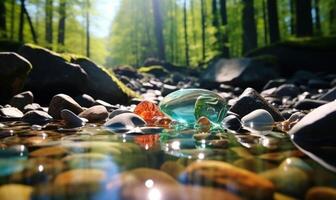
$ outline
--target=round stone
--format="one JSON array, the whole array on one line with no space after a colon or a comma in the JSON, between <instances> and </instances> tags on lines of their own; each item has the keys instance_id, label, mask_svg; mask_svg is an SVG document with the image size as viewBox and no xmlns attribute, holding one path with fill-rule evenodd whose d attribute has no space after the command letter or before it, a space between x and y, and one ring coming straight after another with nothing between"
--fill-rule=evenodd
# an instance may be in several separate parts
<instances>
[{"instance_id":1,"label":"round stone","mask_svg":"<svg viewBox=\"0 0 336 200\"><path fill-rule=\"evenodd\" d=\"M103 171L98 169L73 169L75 170L71 170L61 173L55 178L54 183L61 186L68 185L87 184L92 184L101 183L106 180L107 176L106 172Z\"/></svg>"},{"instance_id":2,"label":"round stone","mask_svg":"<svg viewBox=\"0 0 336 200\"><path fill-rule=\"evenodd\" d=\"M142 127L146 125L146 123L142 118L137 115L133 113L123 113L119 115L118 115L107 121L104 125L107 128L117 132L124 133L129 131L133 131L131 130L138 127Z\"/></svg>"},{"instance_id":3,"label":"round stone","mask_svg":"<svg viewBox=\"0 0 336 200\"><path fill-rule=\"evenodd\" d=\"M234 131L239 131L241 128L242 127L241 122L237 116L233 115L228 115L230 116L225 117L222 123L223 126L228 129Z\"/></svg>"},{"instance_id":4,"label":"round stone","mask_svg":"<svg viewBox=\"0 0 336 200\"><path fill-rule=\"evenodd\" d=\"M72 128L81 127L85 125L85 121L79 117L74 113L71 111L67 109L63 109L61 112L61 117L64 121L67 127Z\"/></svg>"},{"instance_id":5,"label":"round stone","mask_svg":"<svg viewBox=\"0 0 336 200\"><path fill-rule=\"evenodd\" d=\"M108 112L106 108L105 107L100 105L95 105L97 106L90 107L89 109L85 110L79 114L79 117L88 119L89 122L101 122L105 120L108 116Z\"/></svg>"},{"instance_id":6,"label":"round stone","mask_svg":"<svg viewBox=\"0 0 336 200\"><path fill-rule=\"evenodd\" d=\"M53 120L53 117L52 117L47 113L43 111L35 110L33 110L26 113L25 114L22 118L22 121L32 124L38 124L42 125L47 123Z\"/></svg>"},{"instance_id":7,"label":"round stone","mask_svg":"<svg viewBox=\"0 0 336 200\"><path fill-rule=\"evenodd\" d=\"M241 121L245 127L250 128L257 131L270 131L273 129L274 121L274 120L271 114L267 111L262 109L258 109L250 113L243 117Z\"/></svg>"}]
</instances>

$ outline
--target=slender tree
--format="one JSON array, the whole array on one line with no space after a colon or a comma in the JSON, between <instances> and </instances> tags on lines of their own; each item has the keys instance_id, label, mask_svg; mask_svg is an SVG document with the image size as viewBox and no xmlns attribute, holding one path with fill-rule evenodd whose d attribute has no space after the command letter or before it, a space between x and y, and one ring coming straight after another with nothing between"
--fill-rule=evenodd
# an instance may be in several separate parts
<instances>
[{"instance_id":1,"label":"slender tree","mask_svg":"<svg viewBox=\"0 0 336 200\"><path fill-rule=\"evenodd\" d=\"M5 2L4 0L0 0L0 37L7 37L6 22L6 11Z\"/></svg>"},{"instance_id":2,"label":"slender tree","mask_svg":"<svg viewBox=\"0 0 336 200\"><path fill-rule=\"evenodd\" d=\"M47 43L47 45L50 49L52 47L53 39L53 0L46 0L45 5L45 39Z\"/></svg>"},{"instance_id":3,"label":"slender tree","mask_svg":"<svg viewBox=\"0 0 336 200\"><path fill-rule=\"evenodd\" d=\"M229 53L228 42L229 44L228 33L228 26L227 11L227 4L226 6L227 1L225 0L220 0L220 8L221 24L224 28L225 31L221 32L222 38L222 52L223 56L228 58L230 56Z\"/></svg>"},{"instance_id":4,"label":"slender tree","mask_svg":"<svg viewBox=\"0 0 336 200\"><path fill-rule=\"evenodd\" d=\"M267 33L269 33L268 20L267 13L268 15L268 9L267 11L265 0L262 0L262 8L263 12L262 10L263 16L264 32L264 41L265 45L268 44L268 38L269 34Z\"/></svg>"},{"instance_id":5,"label":"slender tree","mask_svg":"<svg viewBox=\"0 0 336 200\"><path fill-rule=\"evenodd\" d=\"M59 9L58 11L59 15L58 30L58 46L61 46L63 48L65 44L65 34L66 12L66 0L60 0L59 3Z\"/></svg>"},{"instance_id":6,"label":"slender tree","mask_svg":"<svg viewBox=\"0 0 336 200\"><path fill-rule=\"evenodd\" d=\"M202 38L202 60L205 61L206 57L206 31L205 33L206 27L206 16L205 1L203 0L201 0L201 22Z\"/></svg>"},{"instance_id":7,"label":"slender tree","mask_svg":"<svg viewBox=\"0 0 336 200\"><path fill-rule=\"evenodd\" d=\"M89 57L91 56L90 47L90 9L91 5L90 4L90 0L87 0L85 1L86 5L86 12L85 10L86 16L86 56Z\"/></svg>"},{"instance_id":8,"label":"slender tree","mask_svg":"<svg viewBox=\"0 0 336 200\"><path fill-rule=\"evenodd\" d=\"M10 39L13 40L14 38L14 33L15 19L14 21L15 17L15 10L16 0L11 0L11 13L10 17L11 21L10 28Z\"/></svg>"},{"instance_id":9,"label":"slender tree","mask_svg":"<svg viewBox=\"0 0 336 200\"><path fill-rule=\"evenodd\" d=\"M290 15L290 33L291 35L295 35L296 29L295 23L296 19L295 16L296 18L295 11L295 0L288 0L289 9Z\"/></svg>"},{"instance_id":10,"label":"slender tree","mask_svg":"<svg viewBox=\"0 0 336 200\"><path fill-rule=\"evenodd\" d=\"M188 66L190 65L189 50L188 32L188 28L187 11L187 0L184 0L183 12L183 16L184 32L185 48L186 65Z\"/></svg>"},{"instance_id":11,"label":"slender tree","mask_svg":"<svg viewBox=\"0 0 336 200\"><path fill-rule=\"evenodd\" d=\"M165 60L165 50L163 34L163 23L161 9L160 0L152 0L153 11L155 30L155 32L157 44L158 56L160 59Z\"/></svg>"},{"instance_id":12,"label":"slender tree","mask_svg":"<svg viewBox=\"0 0 336 200\"><path fill-rule=\"evenodd\" d=\"M296 35L299 37L311 36L313 35L313 31L312 16L311 11L312 9L311 0L297 0L295 1L296 15Z\"/></svg>"},{"instance_id":13,"label":"slender tree","mask_svg":"<svg viewBox=\"0 0 336 200\"><path fill-rule=\"evenodd\" d=\"M279 21L278 17L277 0L267 0L267 6L268 22L270 41L272 43L279 41L280 39Z\"/></svg>"},{"instance_id":14,"label":"slender tree","mask_svg":"<svg viewBox=\"0 0 336 200\"><path fill-rule=\"evenodd\" d=\"M255 18L254 9L254 0L243 0L243 18L242 16L243 22L243 53L245 53L257 47L257 34Z\"/></svg>"},{"instance_id":15,"label":"slender tree","mask_svg":"<svg viewBox=\"0 0 336 200\"><path fill-rule=\"evenodd\" d=\"M329 15L329 26L330 34L336 34L336 2L334 1L333 1L330 6Z\"/></svg>"},{"instance_id":16,"label":"slender tree","mask_svg":"<svg viewBox=\"0 0 336 200\"><path fill-rule=\"evenodd\" d=\"M190 1L191 18L193 37L193 45L196 46L197 44L197 34L196 27L195 10L194 12L195 8L194 9L195 5L195 1Z\"/></svg>"},{"instance_id":17,"label":"slender tree","mask_svg":"<svg viewBox=\"0 0 336 200\"><path fill-rule=\"evenodd\" d=\"M24 26L24 14L25 4L25 0L20 0L20 18L19 27L18 38L20 42L23 42L24 38L23 32Z\"/></svg>"},{"instance_id":18,"label":"slender tree","mask_svg":"<svg viewBox=\"0 0 336 200\"><path fill-rule=\"evenodd\" d=\"M314 25L315 31L317 35L321 35L322 32L321 27L320 11L319 4L320 0L314 0L314 9L315 13L314 20Z\"/></svg>"}]
</instances>

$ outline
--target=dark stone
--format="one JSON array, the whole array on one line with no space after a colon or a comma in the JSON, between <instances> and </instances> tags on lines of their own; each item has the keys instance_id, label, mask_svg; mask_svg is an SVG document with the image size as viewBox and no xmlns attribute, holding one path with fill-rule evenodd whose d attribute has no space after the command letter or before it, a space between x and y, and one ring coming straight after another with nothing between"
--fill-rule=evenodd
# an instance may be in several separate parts
<instances>
[{"instance_id":1,"label":"dark stone","mask_svg":"<svg viewBox=\"0 0 336 200\"><path fill-rule=\"evenodd\" d=\"M299 95L300 93L300 89L296 86L293 84L284 84L277 88L277 89L274 93L275 96L280 97L289 97L293 98Z\"/></svg>"},{"instance_id":2,"label":"dark stone","mask_svg":"<svg viewBox=\"0 0 336 200\"><path fill-rule=\"evenodd\" d=\"M103 106L109 111L111 111L115 109L119 108L119 107L112 105L111 104L99 99L95 101L94 105L99 105Z\"/></svg>"},{"instance_id":3,"label":"dark stone","mask_svg":"<svg viewBox=\"0 0 336 200\"><path fill-rule=\"evenodd\" d=\"M5 52L0 52L0 96L1 96L0 100L0 104L2 104L7 103L9 99L13 97L13 95L14 95L20 92L23 86L27 76L32 67L28 60L27 60L21 56L15 53Z\"/></svg>"},{"instance_id":4,"label":"dark stone","mask_svg":"<svg viewBox=\"0 0 336 200\"><path fill-rule=\"evenodd\" d=\"M269 80L274 79L279 77L277 70L276 60L271 57L265 56L264 57L252 58L230 59L217 59L210 63L208 67L201 77L203 82L214 82L227 84L242 87L247 87L252 85L257 88L262 88Z\"/></svg>"},{"instance_id":5,"label":"dark stone","mask_svg":"<svg viewBox=\"0 0 336 200\"><path fill-rule=\"evenodd\" d=\"M19 119L23 117L23 113L21 111L14 107L5 107L0 109L0 118L8 120L15 120Z\"/></svg>"},{"instance_id":6,"label":"dark stone","mask_svg":"<svg viewBox=\"0 0 336 200\"><path fill-rule=\"evenodd\" d=\"M88 58L72 56L71 58L71 62L79 65L86 73L88 75L86 93L90 95L96 99L101 99L107 102L114 104L125 104L129 102L131 98L136 96L135 92L122 83L115 75L111 70L111 72L96 64Z\"/></svg>"},{"instance_id":7,"label":"dark stone","mask_svg":"<svg viewBox=\"0 0 336 200\"><path fill-rule=\"evenodd\" d=\"M86 110L85 110L79 114L79 118L80 117L88 119L89 122L99 122L104 121L107 117L108 119L108 113L107 109L104 106L98 105L91 107Z\"/></svg>"},{"instance_id":8,"label":"dark stone","mask_svg":"<svg viewBox=\"0 0 336 200\"><path fill-rule=\"evenodd\" d=\"M226 128L233 131L238 131L240 130L242 126L240 121L238 117L234 115L227 115L229 116L225 117L222 123L223 124L225 125L225 129Z\"/></svg>"},{"instance_id":9,"label":"dark stone","mask_svg":"<svg viewBox=\"0 0 336 200\"><path fill-rule=\"evenodd\" d=\"M89 107L93 106L95 102L94 98L87 94L83 94L83 95L78 96L73 99L77 102L77 103L83 107L89 108Z\"/></svg>"},{"instance_id":10,"label":"dark stone","mask_svg":"<svg viewBox=\"0 0 336 200\"><path fill-rule=\"evenodd\" d=\"M260 48L248 53L247 56L250 57L269 55L276 57L277 59L283 74L287 75L292 74L297 71L303 69L314 72L322 72L320 71L335 73L336 70L334 62L336 55L336 37L324 37L320 38L309 39L301 40L302 39L279 42L265 47Z\"/></svg>"},{"instance_id":11,"label":"dark stone","mask_svg":"<svg viewBox=\"0 0 336 200\"><path fill-rule=\"evenodd\" d=\"M138 73L138 72L134 67L128 66L119 66L113 69L113 70L115 74L133 79L141 78L142 76L142 75Z\"/></svg>"},{"instance_id":12,"label":"dark stone","mask_svg":"<svg viewBox=\"0 0 336 200\"><path fill-rule=\"evenodd\" d=\"M53 97L50 103L48 113L55 119L61 119L61 115L60 114L63 109L67 109L77 114L81 113L83 110L81 106L73 99L69 96L64 94L58 94Z\"/></svg>"},{"instance_id":13,"label":"dark stone","mask_svg":"<svg viewBox=\"0 0 336 200\"><path fill-rule=\"evenodd\" d=\"M284 119L281 114L275 107L271 105L262 97L260 95L258 92L251 88L247 88L240 96L238 100L234 103L230 109L230 111L235 113L242 117L250 113L255 110L259 109L263 109L268 111L271 114L275 121L283 121Z\"/></svg>"},{"instance_id":14,"label":"dark stone","mask_svg":"<svg viewBox=\"0 0 336 200\"><path fill-rule=\"evenodd\" d=\"M330 88L330 83L326 81L318 79L312 79L308 81L308 87L314 89L323 89Z\"/></svg>"},{"instance_id":15,"label":"dark stone","mask_svg":"<svg viewBox=\"0 0 336 200\"><path fill-rule=\"evenodd\" d=\"M78 116L74 113L71 111L67 109L63 109L60 114L62 119L64 120L66 127L70 128L74 128L81 127L85 125L85 121Z\"/></svg>"},{"instance_id":16,"label":"dark stone","mask_svg":"<svg viewBox=\"0 0 336 200\"><path fill-rule=\"evenodd\" d=\"M333 88L326 93L322 96L318 99L320 100L327 101L334 101L336 98L336 87Z\"/></svg>"},{"instance_id":17,"label":"dark stone","mask_svg":"<svg viewBox=\"0 0 336 200\"><path fill-rule=\"evenodd\" d=\"M329 102L325 101L317 100L308 99L305 99L300 101L299 101L294 105L294 109L295 108L299 110L308 110L316 108L325 104Z\"/></svg>"},{"instance_id":18,"label":"dark stone","mask_svg":"<svg viewBox=\"0 0 336 200\"><path fill-rule=\"evenodd\" d=\"M38 46L27 44L20 48L19 53L28 60L30 61L33 67L29 75L26 83L25 88L32 91L35 95L36 101L42 103L48 103L53 96L59 93L64 93L72 96L76 96L84 93L88 86L88 78L87 74L79 65L70 63L65 59L58 54Z\"/></svg>"},{"instance_id":19,"label":"dark stone","mask_svg":"<svg viewBox=\"0 0 336 200\"><path fill-rule=\"evenodd\" d=\"M47 113L43 111L35 110L33 110L26 113L25 114L22 118L22 121L32 124L44 125L45 124L53 120L53 118Z\"/></svg>"},{"instance_id":20,"label":"dark stone","mask_svg":"<svg viewBox=\"0 0 336 200\"><path fill-rule=\"evenodd\" d=\"M131 111L123 109L117 109L113 111L112 111L109 116L110 119L114 117L123 113L133 113Z\"/></svg>"},{"instance_id":21,"label":"dark stone","mask_svg":"<svg viewBox=\"0 0 336 200\"><path fill-rule=\"evenodd\" d=\"M32 104L34 101L34 97L32 92L30 91L27 91L23 92L14 96L10 101L10 105L19 109L23 111L25 106L28 104Z\"/></svg>"},{"instance_id":22,"label":"dark stone","mask_svg":"<svg viewBox=\"0 0 336 200\"><path fill-rule=\"evenodd\" d=\"M335 157L336 149L336 138L334 132L336 129L336 125L335 121L336 117L336 101L334 101L319 107L314 110L308 114L295 125L289 132L294 143L309 156L317 161L324 166L333 171L336 172L336 161Z\"/></svg>"},{"instance_id":23,"label":"dark stone","mask_svg":"<svg viewBox=\"0 0 336 200\"><path fill-rule=\"evenodd\" d=\"M286 83L287 80L285 79L274 79L276 80L271 80L265 84L264 88L262 89L265 90L270 89L276 87L278 87Z\"/></svg>"},{"instance_id":24,"label":"dark stone","mask_svg":"<svg viewBox=\"0 0 336 200\"><path fill-rule=\"evenodd\" d=\"M161 90L162 96L165 96L173 92L178 90L179 88L173 85L164 84Z\"/></svg>"}]
</instances>

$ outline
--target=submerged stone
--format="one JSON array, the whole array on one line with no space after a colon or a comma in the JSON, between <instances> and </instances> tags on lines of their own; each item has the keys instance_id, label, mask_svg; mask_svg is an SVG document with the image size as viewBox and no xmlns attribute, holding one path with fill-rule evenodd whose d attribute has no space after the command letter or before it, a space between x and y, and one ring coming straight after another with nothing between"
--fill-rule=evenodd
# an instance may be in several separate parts
<instances>
[{"instance_id":1,"label":"submerged stone","mask_svg":"<svg viewBox=\"0 0 336 200\"><path fill-rule=\"evenodd\" d=\"M211 122L218 123L222 121L226 115L228 109L226 101L221 97L217 94L208 90L200 89L181 89L166 96L160 103L160 107L161 111L175 120L184 123L192 124L196 122L197 119L203 116L208 118Z\"/></svg>"}]
</instances>

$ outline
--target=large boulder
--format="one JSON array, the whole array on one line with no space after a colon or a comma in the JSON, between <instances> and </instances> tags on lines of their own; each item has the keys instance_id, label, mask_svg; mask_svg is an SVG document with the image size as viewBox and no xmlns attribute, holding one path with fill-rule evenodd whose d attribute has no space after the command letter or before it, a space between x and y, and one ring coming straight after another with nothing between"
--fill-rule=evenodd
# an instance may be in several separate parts
<instances>
[{"instance_id":1,"label":"large boulder","mask_svg":"<svg viewBox=\"0 0 336 200\"><path fill-rule=\"evenodd\" d=\"M207 82L214 83L212 82L221 83L243 87L247 87L252 85L256 88L260 88L264 86L269 80L279 78L279 75L277 71L277 66L276 61L273 57L265 56L264 57L252 58L225 59L224 58L216 59L210 63L208 67L205 71L201 76L202 82Z\"/></svg>"},{"instance_id":2,"label":"large boulder","mask_svg":"<svg viewBox=\"0 0 336 200\"><path fill-rule=\"evenodd\" d=\"M336 161L334 156L336 151L336 138L334 132L336 129L336 125L335 121L336 117L336 101L334 101L317 108L313 111L308 114L303 118L291 129L289 133L294 143L303 151L309 156L316 160L329 169L336 172Z\"/></svg>"},{"instance_id":3,"label":"large boulder","mask_svg":"<svg viewBox=\"0 0 336 200\"><path fill-rule=\"evenodd\" d=\"M296 39L277 43L264 47L249 52L246 56L251 57L269 55L276 57L278 61L282 71L282 73L286 75L291 74L298 70L303 69L310 71L317 72L325 71L326 72L336 72L335 60L336 54L336 37L329 37L325 38L321 38L313 39L309 38L301 39Z\"/></svg>"},{"instance_id":4,"label":"large boulder","mask_svg":"<svg viewBox=\"0 0 336 200\"><path fill-rule=\"evenodd\" d=\"M86 93L92 96L97 99L100 99L112 104L123 104L128 103L130 99L136 96L135 92L129 88L118 79L115 74L96 64L88 58L72 55L70 55L70 62L77 64L86 72L88 76L88 80L87 84Z\"/></svg>"},{"instance_id":5,"label":"large boulder","mask_svg":"<svg viewBox=\"0 0 336 200\"><path fill-rule=\"evenodd\" d=\"M26 44L19 49L19 53L24 57L31 62L33 68L30 73L26 82L25 89L32 91L35 95L35 99L39 102L48 103L52 97L56 94L61 93L65 93L74 96L84 93L88 86L88 77L86 73L79 65L68 62L58 54L43 48L30 44Z\"/></svg>"},{"instance_id":6,"label":"large boulder","mask_svg":"<svg viewBox=\"0 0 336 200\"><path fill-rule=\"evenodd\" d=\"M30 63L26 59L19 55L15 53L7 52L0 52L0 96L1 96L0 100L0 104L7 103L8 100L14 95L18 93L19 93L23 86L25 80L28 74L31 69L32 68Z\"/></svg>"}]
</instances>

